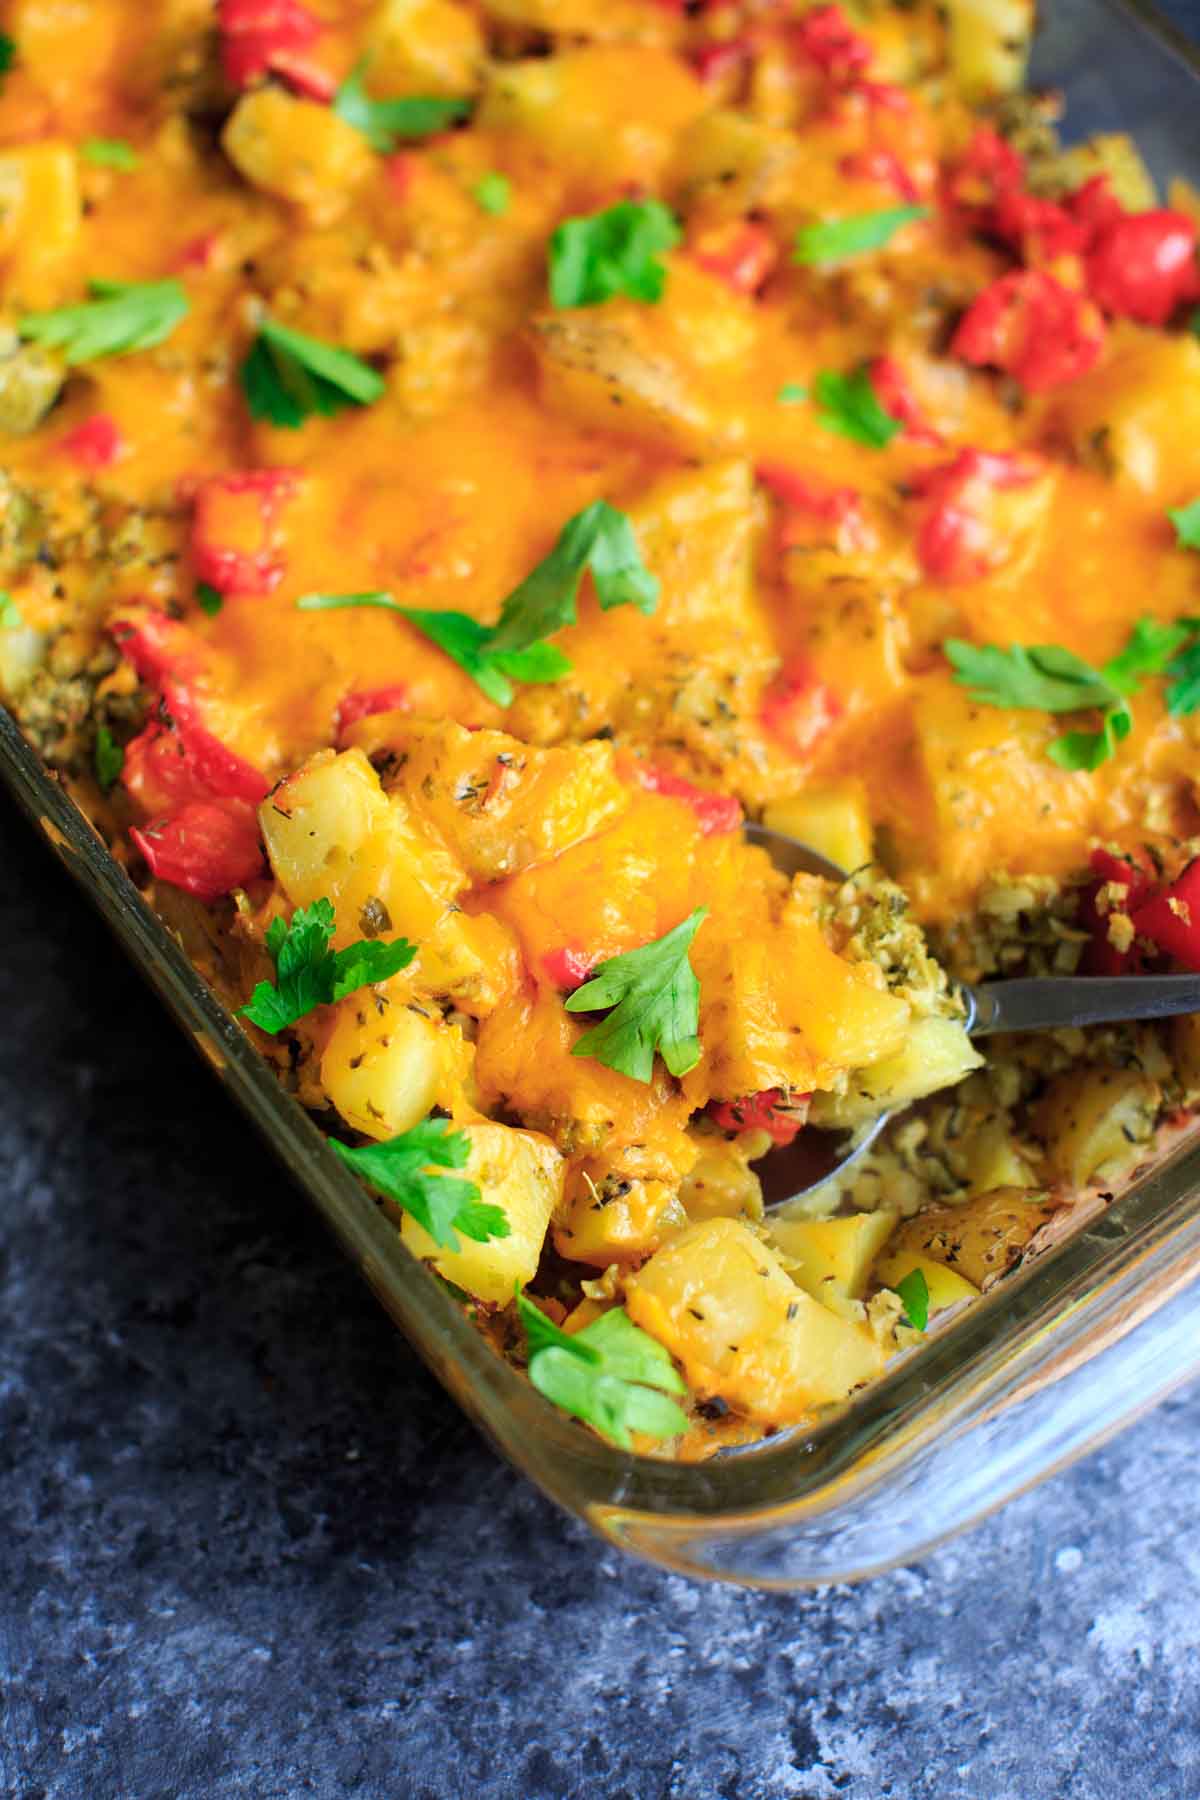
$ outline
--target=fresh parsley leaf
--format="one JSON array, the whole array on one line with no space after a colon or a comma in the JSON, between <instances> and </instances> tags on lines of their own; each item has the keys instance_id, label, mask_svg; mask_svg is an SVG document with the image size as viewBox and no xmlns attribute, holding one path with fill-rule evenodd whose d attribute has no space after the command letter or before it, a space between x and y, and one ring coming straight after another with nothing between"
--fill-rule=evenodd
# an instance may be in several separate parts
<instances>
[{"instance_id":1,"label":"fresh parsley leaf","mask_svg":"<svg viewBox=\"0 0 1200 1800\"><path fill-rule=\"evenodd\" d=\"M648 616L655 610L660 592L660 582L645 566L628 517L604 500L598 500L570 518L564 525L552 550L506 598L491 640L495 651L525 650L562 627L575 622L578 588L585 569L591 569L600 605L605 611L629 603Z\"/></svg>"},{"instance_id":2,"label":"fresh parsley leaf","mask_svg":"<svg viewBox=\"0 0 1200 1800\"><path fill-rule=\"evenodd\" d=\"M331 1148L368 1184L400 1206L430 1235L438 1246L454 1252L460 1248L457 1232L478 1243L508 1237L512 1228L502 1207L483 1201L475 1182L439 1173L440 1169L462 1169L469 1160L470 1142L464 1131L450 1132L448 1120L428 1118L415 1127L387 1141L353 1148L330 1138Z\"/></svg>"},{"instance_id":3,"label":"fresh parsley leaf","mask_svg":"<svg viewBox=\"0 0 1200 1800\"><path fill-rule=\"evenodd\" d=\"M209 616L216 616L222 609L224 602L224 597L220 591L207 582L200 581L196 583L195 594L196 602L204 613Z\"/></svg>"},{"instance_id":4,"label":"fresh parsley leaf","mask_svg":"<svg viewBox=\"0 0 1200 1800\"><path fill-rule=\"evenodd\" d=\"M353 353L281 325L268 316L264 317L239 375L251 415L287 429L296 429L312 414L331 416L351 406L366 406L378 400L387 388L381 374Z\"/></svg>"},{"instance_id":5,"label":"fresh parsley leaf","mask_svg":"<svg viewBox=\"0 0 1200 1800\"><path fill-rule=\"evenodd\" d=\"M280 917L272 921L266 936L266 947L276 966L276 982L258 982L251 998L239 1011L268 1035L274 1035L321 1005L331 1004L372 983L384 981L408 965L416 954L416 946L401 937L393 941L361 940L337 952L331 948L336 919L331 901L320 897L310 907L297 909L289 926Z\"/></svg>"},{"instance_id":6,"label":"fresh parsley leaf","mask_svg":"<svg viewBox=\"0 0 1200 1800\"><path fill-rule=\"evenodd\" d=\"M0 32L0 78L7 74L14 65L16 58L16 44L12 37L6 33ZM0 79L0 86L2 86L2 79Z\"/></svg>"},{"instance_id":7,"label":"fresh parsley leaf","mask_svg":"<svg viewBox=\"0 0 1200 1800\"><path fill-rule=\"evenodd\" d=\"M1057 765L1069 770L1094 770L1114 755L1119 744L1129 735L1133 721L1126 699L1137 692L1140 678L1163 672L1190 634L1187 623L1165 625L1146 617L1136 623L1124 648L1099 670L1060 646L975 646L953 638L942 645L960 683L967 687L973 700L985 704L1057 713L1097 708L1104 712L1098 732L1072 731L1052 740L1046 752Z\"/></svg>"},{"instance_id":8,"label":"fresh parsley leaf","mask_svg":"<svg viewBox=\"0 0 1200 1800\"><path fill-rule=\"evenodd\" d=\"M779 404L786 405L796 405L805 402L809 396L809 389L802 384L791 382L781 386L776 397Z\"/></svg>"},{"instance_id":9,"label":"fresh parsley leaf","mask_svg":"<svg viewBox=\"0 0 1200 1800\"><path fill-rule=\"evenodd\" d=\"M1168 516L1174 524L1178 546L1200 551L1200 497L1184 506L1168 510Z\"/></svg>"},{"instance_id":10,"label":"fresh parsley leaf","mask_svg":"<svg viewBox=\"0 0 1200 1800\"><path fill-rule=\"evenodd\" d=\"M687 1429L687 1417L670 1395L687 1392L666 1348L632 1323L623 1308L612 1309L574 1334L563 1332L530 1300L518 1293L517 1308L527 1336L530 1380L538 1391L570 1415L587 1422L621 1449L631 1449L633 1431L659 1439L679 1435Z\"/></svg>"},{"instance_id":11,"label":"fresh parsley leaf","mask_svg":"<svg viewBox=\"0 0 1200 1800\"><path fill-rule=\"evenodd\" d=\"M189 302L182 284L173 278L152 282L123 282L95 279L88 284L92 299L78 305L22 316L18 321L19 334L50 346L63 348L68 366L112 355L132 353L158 344L166 338L189 312Z\"/></svg>"},{"instance_id":12,"label":"fresh parsley leaf","mask_svg":"<svg viewBox=\"0 0 1200 1800\"><path fill-rule=\"evenodd\" d=\"M1166 672L1169 678L1166 694L1168 710L1174 716L1186 716L1200 709L1200 618L1188 617L1178 622L1190 635L1177 656L1168 664Z\"/></svg>"},{"instance_id":13,"label":"fresh parsley leaf","mask_svg":"<svg viewBox=\"0 0 1200 1800\"><path fill-rule=\"evenodd\" d=\"M1111 705L1119 697L1098 671L1071 652L1056 646L978 646L952 638L942 645L959 681L977 703L1057 713Z\"/></svg>"},{"instance_id":14,"label":"fresh parsley leaf","mask_svg":"<svg viewBox=\"0 0 1200 1800\"><path fill-rule=\"evenodd\" d=\"M814 393L819 408L817 421L826 429L876 449L885 449L903 428L903 423L884 410L866 368L860 367L847 376L831 370L821 370L815 378Z\"/></svg>"},{"instance_id":15,"label":"fresh parsley leaf","mask_svg":"<svg viewBox=\"0 0 1200 1800\"><path fill-rule=\"evenodd\" d=\"M594 305L620 294L651 304L661 299L667 272L660 255L679 244L682 234L673 213L658 199L624 200L595 214L565 219L552 234L549 245L549 291L554 307L570 308Z\"/></svg>"},{"instance_id":16,"label":"fresh parsley leaf","mask_svg":"<svg viewBox=\"0 0 1200 1800\"><path fill-rule=\"evenodd\" d=\"M905 225L928 216L929 208L917 205L906 205L816 223L800 228L795 238L794 261L807 266L825 266L886 246L897 231Z\"/></svg>"},{"instance_id":17,"label":"fresh parsley leaf","mask_svg":"<svg viewBox=\"0 0 1200 1800\"><path fill-rule=\"evenodd\" d=\"M651 1080L656 1050L673 1076L681 1076L697 1065L701 1052L698 1033L700 987L687 953L708 908L701 907L660 939L599 964L592 977L564 1001L570 1012L608 1011L608 1017L582 1035L572 1049L572 1055L590 1057L645 1084Z\"/></svg>"},{"instance_id":18,"label":"fresh parsley leaf","mask_svg":"<svg viewBox=\"0 0 1200 1800\"><path fill-rule=\"evenodd\" d=\"M125 758L125 751L114 739L109 729L102 723L97 729L94 747L94 767L98 783L105 793L109 792L121 774Z\"/></svg>"},{"instance_id":19,"label":"fresh parsley leaf","mask_svg":"<svg viewBox=\"0 0 1200 1800\"><path fill-rule=\"evenodd\" d=\"M511 183L507 177L496 171L489 171L479 179L472 190L474 199L482 211L493 216L501 216L507 212L511 199Z\"/></svg>"},{"instance_id":20,"label":"fresh parsley leaf","mask_svg":"<svg viewBox=\"0 0 1200 1800\"><path fill-rule=\"evenodd\" d=\"M6 591L0 591L0 628L11 630L22 627L24 623L23 617L17 604L13 599L10 593Z\"/></svg>"},{"instance_id":21,"label":"fresh parsley leaf","mask_svg":"<svg viewBox=\"0 0 1200 1800\"><path fill-rule=\"evenodd\" d=\"M893 1291L898 1295L904 1306L907 1323L917 1331L924 1332L928 1324L930 1295L926 1276L922 1270L914 1268L896 1284Z\"/></svg>"},{"instance_id":22,"label":"fresh parsley leaf","mask_svg":"<svg viewBox=\"0 0 1200 1800\"><path fill-rule=\"evenodd\" d=\"M91 137L84 141L80 147L80 152L84 159L95 166L112 168L122 172L132 172L140 166L141 158L134 148L126 140Z\"/></svg>"},{"instance_id":23,"label":"fresh parsley leaf","mask_svg":"<svg viewBox=\"0 0 1200 1800\"><path fill-rule=\"evenodd\" d=\"M585 569L591 571L600 605L605 610L630 603L646 614L654 611L660 590L658 579L645 567L628 517L601 499L567 520L553 549L504 601L497 626L489 627L461 612L403 607L385 590L343 595L312 593L297 600L301 610L324 610L348 606L374 606L399 612L464 668L484 693L499 706L510 706L514 697L513 680L533 685L557 681L572 669L566 654L547 641L551 634L576 620L577 591Z\"/></svg>"},{"instance_id":24,"label":"fresh parsley leaf","mask_svg":"<svg viewBox=\"0 0 1200 1800\"><path fill-rule=\"evenodd\" d=\"M391 153L400 139L413 140L429 136L464 118L471 108L464 99L433 97L406 97L378 100L367 93L363 79L366 61L359 63L337 90L331 108L343 121L361 132L376 151Z\"/></svg>"}]
</instances>

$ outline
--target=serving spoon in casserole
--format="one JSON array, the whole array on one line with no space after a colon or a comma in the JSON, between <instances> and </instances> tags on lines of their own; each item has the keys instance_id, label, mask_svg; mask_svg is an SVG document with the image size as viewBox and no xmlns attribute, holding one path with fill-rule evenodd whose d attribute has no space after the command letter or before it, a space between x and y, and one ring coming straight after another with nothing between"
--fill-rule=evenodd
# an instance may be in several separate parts
<instances>
[{"instance_id":1,"label":"serving spoon in casserole","mask_svg":"<svg viewBox=\"0 0 1200 1800\"><path fill-rule=\"evenodd\" d=\"M1157 1019L1200 1011L1200 975L1192 974L1021 977L976 984L954 984L964 1008L966 1029L972 1037ZM757 1165L767 1211L774 1210L800 1198L832 1179L870 1149L895 1112L887 1109L863 1125L833 1129L807 1125L789 1145L774 1148ZM769 827L748 822L743 828L746 841L765 850L776 868L789 877L802 872L844 883L848 872L799 840Z\"/></svg>"}]
</instances>

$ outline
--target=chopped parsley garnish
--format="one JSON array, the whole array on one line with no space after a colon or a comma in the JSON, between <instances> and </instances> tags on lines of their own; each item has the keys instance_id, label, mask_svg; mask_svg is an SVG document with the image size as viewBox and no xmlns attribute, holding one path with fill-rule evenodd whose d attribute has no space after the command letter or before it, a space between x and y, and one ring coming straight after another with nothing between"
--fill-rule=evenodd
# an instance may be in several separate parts
<instances>
[{"instance_id":1,"label":"chopped parsley garnish","mask_svg":"<svg viewBox=\"0 0 1200 1800\"><path fill-rule=\"evenodd\" d=\"M1070 770L1094 770L1114 755L1119 742L1128 736L1133 722L1127 699L1137 692L1140 678L1178 667L1171 661L1192 634L1187 623L1165 625L1145 617L1135 625L1123 650L1098 669L1060 646L976 646L953 638L942 645L960 683L969 689L972 699L984 704L1056 713L1096 708L1104 711L1098 732L1069 732L1051 742L1046 753L1061 767Z\"/></svg>"},{"instance_id":2,"label":"chopped parsley garnish","mask_svg":"<svg viewBox=\"0 0 1200 1800\"><path fill-rule=\"evenodd\" d=\"M625 200L595 214L565 219L552 234L549 245L549 292L555 308L572 308L594 305L620 294L649 303L661 300L667 272L660 256L681 242L681 230L672 212L658 199Z\"/></svg>"},{"instance_id":3,"label":"chopped parsley garnish","mask_svg":"<svg viewBox=\"0 0 1200 1800\"><path fill-rule=\"evenodd\" d=\"M289 429L299 428L311 414L331 416L351 406L366 406L378 400L387 389L383 376L355 354L277 323L265 316L241 369L241 382L252 417Z\"/></svg>"},{"instance_id":4,"label":"chopped parsley garnish","mask_svg":"<svg viewBox=\"0 0 1200 1800\"><path fill-rule=\"evenodd\" d=\"M517 1309L526 1333L529 1357L528 1374L534 1387L565 1412L588 1423L621 1449L631 1449L633 1431L658 1439L677 1436L688 1429L687 1417L671 1395L686 1393L685 1385L664 1346L634 1325L623 1308L612 1309L571 1335L561 1330L530 1300L518 1293Z\"/></svg>"},{"instance_id":5,"label":"chopped parsley garnish","mask_svg":"<svg viewBox=\"0 0 1200 1800\"><path fill-rule=\"evenodd\" d=\"M198 605L205 614L211 617L217 615L223 607L224 595L208 582L198 581L195 590L195 598Z\"/></svg>"},{"instance_id":6,"label":"chopped parsley garnish","mask_svg":"<svg viewBox=\"0 0 1200 1800\"><path fill-rule=\"evenodd\" d=\"M21 628L24 623L23 617L17 604L13 599L10 593L6 591L0 591L0 628L11 630Z\"/></svg>"},{"instance_id":7,"label":"chopped parsley garnish","mask_svg":"<svg viewBox=\"0 0 1200 1800\"><path fill-rule=\"evenodd\" d=\"M336 91L331 109L347 124L360 131L375 150L385 153L393 151L398 141L420 139L442 130L465 117L471 108L464 99L433 97L403 97L379 100L367 94L363 78L366 62L360 62Z\"/></svg>"},{"instance_id":8,"label":"chopped parsley garnish","mask_svg":"<svg viewBox=\"0 0 1200 1800\"><path fill-rule=\"evenodd\" d=\"M590 1057L645 1084L651 1080L655 1053L660 1053L669 1072L680 1077L699 1063L701 1050L698 1033L700 987L687 953L708 908L701 907L660 939L599 964L590 979L567 998L564 1004L570 1012L607 1011L607 1017L582 1035L571 1050L574 1056Z\"/></svg>"},{"instance_id":9,"label":"chopped parsley garnish","mask_svg":"<svg viewBox=\"0 0 1200 1800\"><path fill-rule=\"evenodd\" d=\"M1200 497L1184 506L1168 510L1168 515L1176 531L1177 544L1181 547L1200 551Z\"/></svg>"},{"instance_id":10,"label":"chopped parsley garnish","mask_svg":"<svg viewBox=\"0 0 1200 1800\"><path fill-rule=\"evenodd\" d=\"M926 1276L922 1270L915 1268L894 1285L894 1290L904 1305L905 1321L916 1331L925 1332L928 1323L930 1295Z\"/></svg>"},{"instance_id":11,"label":"chopped parsley garnish","mask_svg":"<svg viewBox=\"0 0 1200 1800\"><path fill-rule=\"evenodd\" d=\"M12 37L6 33L0 32L0 89L3 84L2 78L13 68L16 58L16 44Z\"/></svg>"},{"instance_id":12,"label":"chopped parsley garnish","mask_svg":"<svg viewBox=\"0 0 1200 1800\"><path fill-rule=\"evenodd\" d=\"M795 238L794 261L807 266L832 265L851 257L885 247L898 230L907 224L927 217L929 209L918 205L906 205L811 224L800 228Z\"/></svg>"},{"instance_id":13,"label":"chopped parsley garnish","mask_svg":"<svg viewBox=\"0 0 1200 1800\"><path fill-rule=\"evenodd\" d=\"M276 981L260 981L240 1012L263 1031L273 1036L317 1008L343 999L364 986L388 979L411 963L418 947L401 937L392 941L362 940L336 951L331 947L335 923L334 907L327 898L318 898L310 907L297 909L289 925L277 916L269 926L264 944L276 967Z\"/></svg>"},{"instance_id":14,"label":"chopped parsley garnish","mask_svg":"<svg viewBox=\"0 0 1200 1800\"><path fill-rule=\"evenodd\" d=\"M80 153L87 162L100 167L107 167L123 172L132 172L140 166L141 158L135 149L126 140L91 137L84 141L80 147Z\"/></svg>"},{"instance_id":15,"label":"chopped parsley garnish","mask_svg":"<svg viewBox=\"0 0 1200 1800\"><path fill-rule=\"evenodd\" d=\"M499 172L492 171L485 174L477 181L472 190L473 197L482 211L493 216L501 216L507 212L511 199L511 184L508 178Z\"/></svg>"},{"instance_id":16,"label":"chopped parsley garnish","mask_svg":"<svg viewBox=\"0 0 1200 1800\"><path fill-rule=\"evenodd\" d=\"M170 278L153 282L124 282L96 279L88 283L92 299L77 305L23 316L17 321L20 335L63 350L68 366L112 355L125 354L152 347L166 339L189 311L189 301L181 282Z\"/></svg>"},{"instance_id":17,"label":"chopped parsley garnish","mask_svg":"<svg viewBox=\"0 0 1200 1800\"><path fill-rule=\"evenodd\" d=\"M370 605L398 612L453 658L497 705L508 706L514 698L513 680L532 684L557 681L572 668L564 653L546 640L553 632L576 621L578 588L585 569L591 571L600 605L606 610L629 603L648 615L656 608L659 580L644 566L628 516L601 499L567 520L553 549L504 601L498 623L492 628L461 612L403 607L385 590L343 595L315 593L303 596L296 604L305 611Z\"/></svg>"},{"instance_id":18,"label":"chopped parsley garnish","mask_svg":"<svg viewBox=\"0 0 1200 1800\"><path fill-rule=\"evenodd\" d=\"M114 739L109 729L102 723L97 729L94 747L94 769L100 787L106 794L114 786L122 771L125 758L125 751Z\"/></svg>"},{"instance_id":19,"label":"chopped parsley garnish","mask_svg":"<svg viewBox=\"0 0 1200 1800\"><path fill-rule=\"evenodd\" d=\"M479 1243L510 1236L509 1221L502 1207L483 1201L476 1183L440 1170L465 1168L469 1159L470 1141L464 1131L451 1132L448 1119L428 1118L406 1132L383 1142L353 1148L331 1138L328 1143L347 1165L369 1185L404 1209L430 1236L438 1246L454 1252L460 1249L457 1233Z\"/></svg>"},{"instance_id":20,"label":"chopped parsley garnish","mask_svg":"<svg viewBox=\"0 0 1200 1800\"><path fill-rule=\"evenodd\" d=\"M866 368L860 367L847 376L831 370L822 370L815 378L814 396L818 404L818 422L826 429L876 449L886 448L903 428L903 424L886 411L879 399Z\"/></svg>"},{"instance_id":21,"label":"chopped parsley garnish","mask_svg":"<svg viewBox=\"0 0 1200 1800\"><path fill-rule=\"evenodd\" d=\"M802 384L794 382L782 384L776 396L778 404L789 405L796 405L805 402L809 396L809 389Z\"/></svg>"}]
</instances>

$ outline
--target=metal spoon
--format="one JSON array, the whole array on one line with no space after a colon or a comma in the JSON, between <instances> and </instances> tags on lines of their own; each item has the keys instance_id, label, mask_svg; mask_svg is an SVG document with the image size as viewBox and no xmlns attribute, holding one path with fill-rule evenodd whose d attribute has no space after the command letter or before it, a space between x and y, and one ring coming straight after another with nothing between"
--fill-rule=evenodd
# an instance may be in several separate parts
<instances>
[{"instance_id":1,"label":"metal spoon","mask_svg":"<svg viewBox=\"0 0 1200 1800\"><path fill-rule=\"evenodd\" d=\"M1200 974L1103 977L1038 977L1007 979L976 985L959 984L957 990L966 1010L966 1028L974 1038L1001 1032L1020 1032L1153 1019L1200 1011ZM867 1151L893 1114L887 1111L864 1127L838 1131L810 1127L798 1134L792 1145L773 1150L758 1166L766 1206L771 1210L798 1198L832 1178ZM798 840L760 825L748 824L743 828L747 841L764 849L783 874L809 873L842 882L847 872Z\"/></svg>"}]
</instances>

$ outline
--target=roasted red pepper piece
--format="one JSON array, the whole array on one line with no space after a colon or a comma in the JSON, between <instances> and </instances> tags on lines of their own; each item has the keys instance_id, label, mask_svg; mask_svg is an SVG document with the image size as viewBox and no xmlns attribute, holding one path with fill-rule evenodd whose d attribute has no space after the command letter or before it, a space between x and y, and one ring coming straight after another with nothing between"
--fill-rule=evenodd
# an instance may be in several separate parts
<instances>
[{"instance_id":1,"label":"roasted red pepper piece","mask_svg":"<svg viewBox=\"0 0 1200 1800\"><path fill-rule=\"evenodd\" d=\"M791 1143L805 1124L811 1094L790 1093L782 1088L770 1088L734 1101L712 1102L708 1108L709 1117L723 1131L739 1134L759 1130L766 1131L776 1146L785 1146Z\"/></svg>"},{"instance_id":2,"label":"roasted red pepper piece","mask_svg":"<svg viewBox=\"0 0 1200 1800\"><path fill-rule=\"evenodd\" d=\"M689 57L696 74L703 83L715 83L740 69L752 53L753 45L750 37L742 35L729 39L701 45L689 52Z\"/></svg>"},{"instance_id":3,"label":"roasted red pepper piece","mask_svg":"<svg viewBox=\"0 0 1200 1800\"><path fill-rule=\"evenodd\" d=\"M376 689L351 691L344 696L337 708L335 716L335 737L341 739L352 725L362 719L395 710L407 710L410 704L408 687L404 684L395 684Z\"/></svg>"},{"instance_id":4,"label":"roasted red pepper piece","mask_svg":"<svg viewBox=\"0 0 1200 1800\"><path fill-rule=\"evenodd\" d=\"M323 31L322 22L297 0L219 0L217 16L222 66L227 80L239 90L273 72L293 81L297 71L312 71L307 56Z\"/></svg>"},{"instance_id":5,"label":"roasted red pepper piece","mask_svg":"<svg viewBox=\"0 0 1200 1800\"><path fill-rule=\"evenodd\" d=\"M1054 260L1058 257L1081 254L1087 241L1087 229L1065 206L1022 190L1010 189L1000 193L987 218L987 229L1027 262Z\"/></svg>"},{"instance_id":6,"label":"roasted red pepper piece","mask_svg":"<svg viewBox=\"0 0 1200 1800\"><path fill-rule=\"evenodd\" d=\"M771 461L756 465L756 479L796 515L823 521L838 528L841 548L866 548L870 541L870 533L861 510L861 497L855 489L848 487L831 487L819 478L781 463ZM802 534L793 532L786 517L781 533L781 544L785 548L803 540Z\"/></svg>"},{"instance_id":7,"label":"roasted red pepper piece","mask_svg":"<svg viewBox=\"0 0 1200 1800\"><path fill-rule=\"evenodd\" d=\"M684 801L696 815L702 834L706 836L734 831L740 828L743 818L742 808L736 797L698 788L685 778L659 766L630 758L629 767L634 779L646 790Z\"/></svg>"},{"instance_id":8,"label":"roasted red pepper piece","mask_svg":"<svg viewBox=\"0 0 1200 1800\"><path fill-rule=\"evenodd\" d=\"M112 635L123 655L132 665L141 680L148 685L160 690L168 680L186 681L194 678L202 665L204 657L204 644L188 627L159 611L147 607L138 609L126 617L119 617L112 622Z\"/></svg>"},{"instance_id":9,"label":"roasted red pepper piece","mask_svg":"<svg viewBox=\"0 0 1200 1800\"><path fill-rule=\"evenodd\" d=\"M296 477L287 469L259 469L214 477L203 482L196 491L191 544L195 576L225 595L268 594L282 580L286 566L279 524L281 509L295 491Z\"/></svg>"},{"instance_id":10,"label":"roasted red pepper piece","mask_svg":"<svg viewBox=\"0 0 1200 1800\"><path fill-rule=\"evenodd\" d=\"M129 832L156 878L178 887L209 903L256 878L264 866L254 810L237 801L192 801L172 817Z\"/></svg>"},{"instance_id":11,"label":"roasted red pepper piece","mask_svg":"<svg viewBox=\"0 0 1200 1800\"><path fill-rule=\"evenodd\" d=\"M764 727L780 740L794 756L805 757L829 731L843 711L841 700L817 675L806 658L801 657L790 660L766 689L760 709L760 717Z\"/></svg>"},{"instance_id":12,"label":"roasted red pepper piece","mask_svg":"<svg viewBox=\"0 0 1200 1800\"><path fill-rule=\"evenodd\" d=\"M853 82L871 63L874 53L870 41L854 30L842 8L836 4L827 4L807 12L794 29L792 36L795 47L818 67L834 83L841 85Z\"/></svg>"},{"instance_id":13,"label":"roasted red pepper piece","mask_svg":"<svg viewBox=\"0 0 1200 1800\"><path fill-rule=\"evenodd\" d=\"M926 573L947 583L979 580L993 566L994 536L980 510L983 489L990 487L1003 490L1027 485L1038 477L1037 467L1016 455L968 449L960 452L952 461L914 476L911 486L929 502L917 535L917 555Z\"/></svg>"},{"instance_id":14,"label":"roasted red pepper piece","mask_svg":"<svg viewBox=\"0 0 1200 1800\"><path fill-rule=\"evenodd\" d=\"M750 221L737 221L731 224L710 229L698 235L690 246L693 257L703 268L721 279L736 291L745 294L756 294L779 261L779 249L771 233L763 226Z\"/></svg>"},{"instance_id":15,"label":"roasted red pepper piece","mask_svg":"<svg viewBox=\"0 0 1200 1800\"><path fill-rule=\"evenodd\" d=\"M564 946L558 950L548 953L541 959L543 972L552 985L563 991L572 991L588 980L596 961L586 952L574 946Z\"/></svg>"},{"instance_id":16,"label":"roasted red pepper piece","mask_svg":"<svg viewBox=\"0 0 1200 1800\"><path fill-rule=\"evenodd\" d=\"M1067 287L1042 270L1022 270L1003 276L977 296L960 322L951 344L951 353L974 365L996 367L1013 375L1027 390L1045 391L1079 378L1096 364L1105 343L1105 327L1098 309L1085 295Z\"/></svg>"},{"instance_id":17,"label":"roasted red pepper piece","mask_svg":"<svg viewBox=\"0 0 1200 1800\"><path fill-rule=\"evenodd\" d=\"M1165 325L1180 305L1200 297L1200 288L1196 260L1197 238L1195 223L1186 215L1164 208L1115 218L1099 230L1085 260L1088 291L1105 311L1153 325Z\"/></svg>"},{"instance_id":18,"label":"roasted red pepper piece","mask_svg":"<svg viewBox=\"0 0 1200 1800\"><path fill-rule=\"evenodd\" d=\"M1191 863L1175 881L1132 911L1132 923L1137 934L1150 939L1160 951L1192 970L1200 972L1200 859Z\"/></svg>"},{"instance_id":19,"label":"roasted red pepper piece","mask_svg":"<svg viewBox=\"0 0 1200 1800\"><path fill-rule=\"evenodd\" d=\"M110 466L116 461L124 446L118 427L110 415L97 414L78 423L59 440L58 448L70 457L81 467L89 471L96 471Z\"/></svg>"},{"instance_id":20,"label":"roasted red pepper piece","mask_svg":"<svg viewBox=\"0 0 1200 1800\"><path fill-rule=\"evenodd\" d=\"M881 405L890 416L904 424L903 436L907 441L931 447L941 446L943 439L926 421L909 386L904 370L896 359L886 356L875 358L869 368L870 380Z\"/></svg>"}]
</instances>

